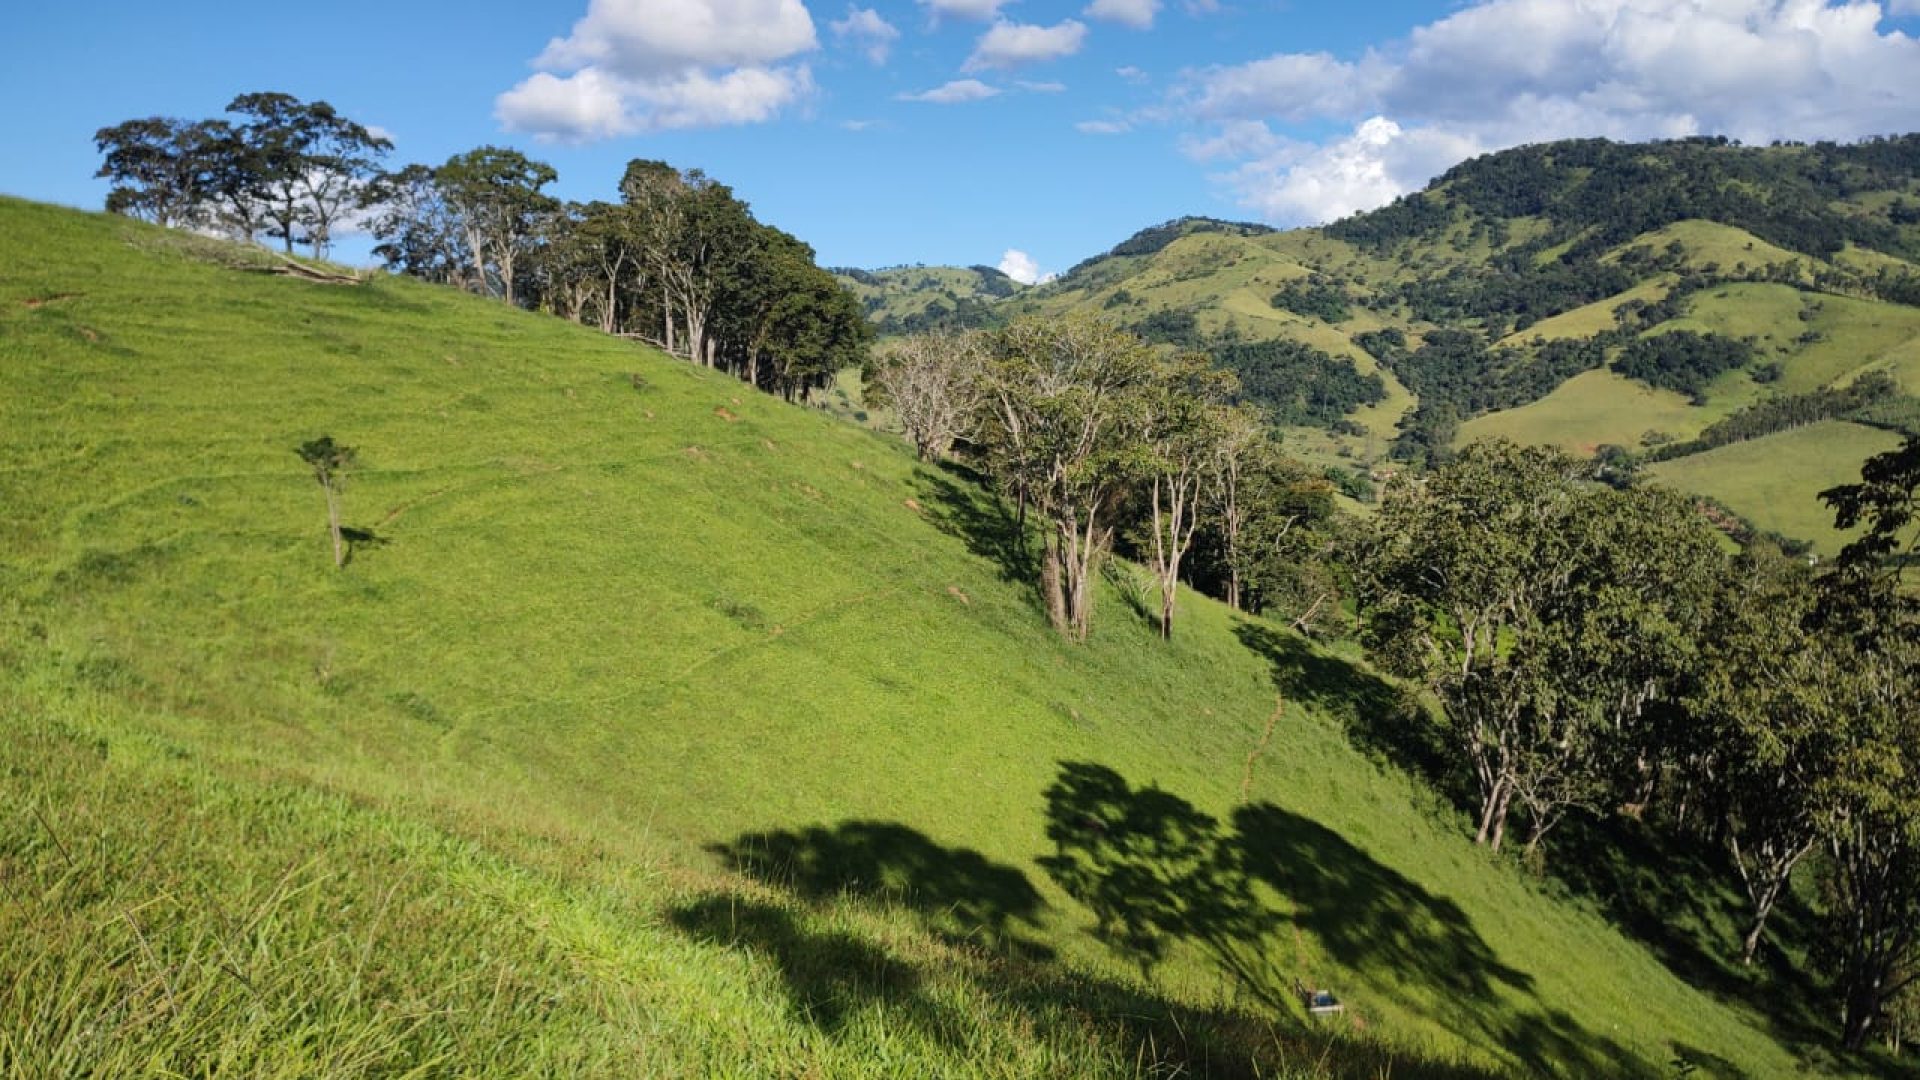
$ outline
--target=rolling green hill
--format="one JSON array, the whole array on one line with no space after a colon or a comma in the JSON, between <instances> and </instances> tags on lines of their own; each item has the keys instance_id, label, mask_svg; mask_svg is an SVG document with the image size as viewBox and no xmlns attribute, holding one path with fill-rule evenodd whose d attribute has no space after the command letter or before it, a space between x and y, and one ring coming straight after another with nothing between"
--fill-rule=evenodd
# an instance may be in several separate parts
<instances>
[{"instance_id":1,"label":"rolling green hill","mask_svg":"<svg viewBox=\"0 0 1920 1080\"><path fill-rule=\"evenodd\" d=\"M833 273L857 298L882 334L906 334L946 328L971 328L994 320L992 309L998 301L1017 295L1024 287L993 267L904 266L872 271L838 267Z\"/></svg>"},{"instance_id":2,"label":"rolling green hill","mask_svg":"<svg viewBox=\"0 0 1920 1080\"><path fill-rule=\"evenodd\" d=\"M0 199L0 882L0 1073L15 1075L1477 1076L1503 1074L1776 1076L1859 1067L1824 1056L1818 1003L1759 1002L1728 967L1700 990L1597 907L1473 846L1457 813L1390 762L1425 729L1405 697L1355 663L1194 596L1170 645L1130 610L1124 572L1106 585L1093 643L1064 646L1041 617L1003 513L960 474L918 466L896 442L565 322L395 278L337 287L252 271L242 251L116 219ZM343 499L353 558L333 569L322 492L293 450L323 433L359 450ZM1126 931L1128 902L1183 904L1188 927L1153 964ZM1731 949L1731 901L1702 894L1663 916L1710 951ZM1335 989L1348 1011L1311 1022L1291 997L1294 980ZM1088 878L1121 904L1098 918L1061 884ZM1109 856L1073 866L1069 846Z\"/></svg>"},{"instance_id":3,"label":"rolling green hill","mask_svg":"<svg viewBox=\"0 0 1920 1080\"><path fill-rule=\"evenodd\" d=\"M1190 217L1147 229L1053 282L992 303L996 312L1098 313L1170 346L1210 350L1229 368L1247 343L1282 342L1322 371L1343 366L1383 381L1379 399L1347 401L1345 416L1300 426L1282 402L1249 393L1291 425L1291 448L1314 461L1362 470L1385 468L1390 455L1418 461L1497 434L1592 454L1609 445L1647 458L1753 405L1848 385L1868 371L1892 375L1897 400L1861 420L1893 433L1920 426L1920 135L1856 144L1747 148L1710 138L1641 145L1582 140L1518 148L1469 161L1393 205L1317 229L1284 231ZM1832 547L1811 488L1779 486L1766 446L1658 473L1702 496L1760 486L1797 505L1762 515L1799 524L1805 540ZM1636 344L1679 331L1749 345L1750 359L1711 375L1693 392L1624 377L1609 370ZM1822 439L1825 428L1790 443L1819 466L1785 470L1796 477L1842 474L1857 464L1858 438ZM1423 355L1421 346L1441 331L1470 333L1475 345Z\"/></svg>"}]
</instances>

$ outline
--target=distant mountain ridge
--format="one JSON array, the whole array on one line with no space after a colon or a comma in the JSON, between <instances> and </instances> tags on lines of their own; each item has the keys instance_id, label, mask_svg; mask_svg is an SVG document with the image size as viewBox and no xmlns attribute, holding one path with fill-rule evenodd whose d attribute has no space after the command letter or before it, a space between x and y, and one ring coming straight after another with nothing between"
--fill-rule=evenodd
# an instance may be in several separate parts
<instances>
[{"instance_id":1,"label":"distant mountain ridge","mask_svg":"<svg viewBox=\"0 0 1920 1080\"><path fill-rule=\"evenodd\" d=\"M1745 147L1719 137L1636 144L1589 138L1526 146L1473 158L1387 206L1318 228L1278 231L1261 225L1187 216L1144 229L1050 283L997 295L964 285L967 272L925 268L887 278L882 301L867 301L884 333L993 324L1022 313L1096 312L1170 347L1201 349L1241 375L1248 399L1267 407L1301 454L1365 471L1444 458L1465 442L1494 435L1558 445L1612 462L1615 477L1638 469L1723 504L1755 527L1830 549L1838 542L1813 494L1858 473L1859 453L1920 427L1920 134L1862 141ZM1871 408L1847 389L1868 374L1880 378ZM1833 437L1786 436L1809 424Z\"/></svg>"}]
</instances>

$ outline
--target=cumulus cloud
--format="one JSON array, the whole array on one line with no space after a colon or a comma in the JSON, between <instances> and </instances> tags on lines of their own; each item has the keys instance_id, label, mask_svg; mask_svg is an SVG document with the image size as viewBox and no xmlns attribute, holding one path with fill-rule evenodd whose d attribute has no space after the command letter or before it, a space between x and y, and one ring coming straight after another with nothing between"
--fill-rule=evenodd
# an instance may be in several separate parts
<instances>
[{"instance_id":1,"label":"cumulus cloud","mask_svg":"<svg viewBox=\"0 0 1920 1080\"><path fill-rule=\"evenodd\" d=\"M496 98L495 115L507 129L531 133L544 140L584 141L662 129L760 122L773 117L783 107L813 91L809 68L784 62L818 47L813 22L802 0L594 0L566 37L551 40L534 62L538 72Z\"/></svg>"},{"instance_id":2,"label":"cumulus cloud","mask_svg":"<svg viewBox=\"0 0 1920 1080\"><path fill-rule=\"evenodd\" d=\"M1269 220L1316 224L1382 205L1398 195L1418 187L1453 164L1484 149L1472 141L1433 128L1408 129L1382 116L1365 119L1348 135L1322 144L1294 143L1267 132L1264 138L1247 128L1225 137L1241 139L1244 147L1260 147L1261 153L1232 172L1228 178L1245 204Z\"/></svg>"},{"instance_id":3,"label":"cumulus cloud","mask_svg":"<svg viewBox=\"0 0 1920 1080\"><path fill-rule=\"evenodd\" d=\"M1160 7L1159 0L1093 0L1082 12L1086 17L1115 22L1137 29L1150 28Z\"/></svg>"},{"instance_id":4,"label":"cumulus cloud","mask_svg":"<svg viewBox=\"0 0 1920 1080\"><path fill-rule=\"evenodd\" d=\"M1280 222L1314 221L1378 204L1421 185L1464 156L1533 141L1580 136L1638 139L1721 133L1750 143L1781 139L1844 139L1920 128L1920 40L1880 26L1883 8L1860 0L1482 0L1352 60L1321 53L1284 53L1243 64L1193 72L1173 96L1177 107L1208 134L1185 140L1186 152L1200 160L1240 162L1225 178L1245 204ZM1345 134L1307 145L1274 134L1271 124L1339 122Z\"/></svg>"},{"instance_id":5,"label":"cumulus cloud","mask_svg":"<svg viewBox=\"0 0 1920 1080\"><path fill-rule=\"evenodd\" d=\"M943 104L957 104L982 100L999 95L1001 90L975 79L962 79L951 81L938 87L917 93L905 93L898 95L898 100Z\"/></svg>"},{"instance_id":6,"label":"cumulus cloud","mask_svg":"<svg viewBox=\"0 0 1920 1080\"><path fill-rule=\"evenodd\" d=\"M1012 0L919 0L922 6L928 9L929 13L936 18L943 16L984 21L998 17L1000 8Z\"/></svg>"},{"instance_id":7,"label":"cumulus cloud","mask_svg":"<svg viewBox=\"0 0 1920 1080\"><path fill-rule=\"evenodd\" d=\"M764 65L817 47L812 19L801 0L591 0L587 14L576 23L568 37L551 41L534 63L546 70L573 70L592 66L623 76L648 76L695 67Z\"/></svg>"},{"instance_id":8,"label":"cumulus cloud","mask_svg":"<svg viewBox=\"0 0 1920 1080\"><path fill-rule=\"evenodd\" d=\"M1011 67L1069 56L1079 51L1087 34L1084 23L1069 19L1052 26L1046 26L999 21L982 36L961 70L970 72Z\"/></svg>"},{"instance_id":9,"label":"cumulus cloud","mask_svg":"<svg viewBox=\"0 0 1920 1080\"><path fill-rule=\"evenodd\" d=\"M1025 91L1039 93L1063 93L1067 88L1066 84L1056 81L1038 81L1016 80L1014 84Z\"/></svg>"},{"instance_id":10,"label":"cumulus cloud","mask_svg":"<svg viewBox=\"0 0 1920 1080\"><path fill-rule=\"evenodd\" d=\"M1359 65L1342 62L1323 52L1307 54L1282 54L1241 65L1211 69L1204 73L1194 89L1191 106L1197 116L1210 120L1273 118L1296 121L1318 116L1341 116L1371 103L1376 93L1369 84L1378 80L1378 74L1363 75Z\"/></svg>"},{"instance_id":11,"label":"cumulus cloud","mask_svg":"<svg viewBox=\"0 0 1920 1080\"><path fill-rule=\"evenodd\" d=\"M1123 120L1088 120L1075 123L1075 130L1087 134L1122 134L1131 131L1131 125Z\"/></svg>"},{"instance_id":12,"label":"cumulus cloud","mask_svg":"<svg viewBox=\"0 0 1920 1080\"><path fill-rule=\"evenodd\" d=\"M1015 281L1025 285L1031 285L1053 279L1055 275L1042 273L1036 261L1024 251L1009 248L1005 251L998 265L999 270Z\"/></svg>"},{"instance_id":13,"label":"cumulus cloud","mask_svg":"<svg viewBox=\"0 0 1920 1080\"><path fill-rule=\"evenodd\" d=\"M498 97L495 112L506 128L580 140L614 137L631 131L635 125L627 110L620 82L598 70L591 68L564 78L541 71Z\"/></svg>"},{"instance_id":14,"label":"cumulus cloud","mask_svg":"<svg viewBox=\"0 0 1920 1080\"><path fill-rule=\"evenodd\" d=\"M883 65L887 61L892 44L899 37L899 31L873 9L850 6L847 17L829 24L837 37L851 40L861 45L868 59L875 65Z\"/></svg>"},{"instance_id":15,"label":"cumulus cloud","mask_svg":"<svg viewBox=\"0 0 1920 1080\"><path fill-rule=\"evenodd\" d=\"M1150 77L1147 72L1137 66L1131 65L1125 65L1115 69L1115 74L1129 83L1139 84L1147 82Z\"/></svg>"}]
</instances>

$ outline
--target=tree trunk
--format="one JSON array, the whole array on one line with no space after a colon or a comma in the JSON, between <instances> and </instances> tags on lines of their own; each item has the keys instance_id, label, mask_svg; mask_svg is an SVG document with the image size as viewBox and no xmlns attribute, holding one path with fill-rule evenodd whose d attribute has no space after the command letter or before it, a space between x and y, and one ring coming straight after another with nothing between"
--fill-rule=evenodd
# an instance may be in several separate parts
<instances>
[{"instance_id":1,"label":"tree trunk","mask_svg":"<svg viewBox=\"0 0 1920 1080\"><path fill-rule=\"evenodd\" d=\"M1062 636L1070 633L1067 615L1067 606L1063 588L1061 566L1064 556L1057 529L1048 535L1042 562L1042 592L1050 623Z\"/></svg>"},{"instance_id":2,"label":"tree trunk","mask_svg":"<svg viewBox=\"0 0 1920 1080\"><path fill-rule=\"evenodd\" d=\"M484 252L484 242L480 233L469 226L464 232L473 269L478 292L484 295L491 291L488 285Z\"/></svg>"},{"instance_id":3,"label":"tree trunk","mask_svg":"<svg viewBox=\"0 0 1920 1080\"><path fill-rule=\"evenodd\" d=\"M1061 522L1068 534L1067 557L1065 568L1067 615L1074 641L1084 644L1090 636L1092 593L1089 585L1098 550L1105 539L1097 527L1097 503L1086 511L1088 519L1084 530L1079 529L1077 521Z\"/></svg>"},{"instance_id":4,"label":"tree trunk","mask_svg":"<svg viewBox=\"0 0 1920 1080\"><path fill-rule=\"evenodd\" d=\"M337 491L333 483L329 482L324 485L327 502L330 534L332 543L334 560L337 570L344 567L346 549L339 511Z\"/></svg>"},{"instance_id":5,"label":"tree trunk","mask_svg":"<svg viewBox=\"0 0 1920 1080\"><path fill-rule=\"evenodd\" d=\"M1488 846L1495 851L1499 850L1503 836L1508 809L1511 798L1511 784L1507 778L1501 776L1483 798L1482 810L1476 838L1476 844Z\"/></svg>"},{"instance_id":6,"label":"tree trunk","mask_svg":"<svg viewBox=\"0 0 1920 1080\"><path fill-rule=\"evenodd\" d=\"M1849 989L1846 999L1843 1026L1843 1046L1850 1051L1858 1051L1864 1048L1865 1043L1880 1009L1880 998L1877 985L1863 985Z\"/></svg>"},{"instance_id":7,"label":"tree trunk","mask_svg":"<svg viewBox=\"0 0 1920 1080\"><path fill-rule=\"evenodd\" d=\"M1535 865L1532 860L1538 855L1540 845L1547 834L1559 820L1558 816L1550 818L1546 817L1534 817L1530 820L1528 833L1523 852L1530 865Z\"/></svg>"},{"instance_id":8,"label":"tree trunk","mask_svg":"<svg viewBox=\"0 0 1920 1080\"><path fill-rule=\"evenodd\" d=\"M662 308L664 328L663 338L665 345L665 350L669 356L676 355L675 340L675 328L670 291L663 282L662 287Z\"/></svg>"},{"instance_id":9,"label":"tree trunk","mask_svg":"<svg viewBox=\"0 0 1920 1080\"><path fill-rule=\"evenodd\" d=\"M1741 961L1744 966L1752 966L1764 931L1768 909L1762 909L1753 919L1747 933L1743 936Z\"/></svg>"},{"instance_id":10,"label":"tree trunk","mask_svg":"<svg viewBox=\"0 0 1920 1080\"><path fill-rule=\"evenodd\" d=\"M1317 595L1315 599L1306 611L1296 618L1291 624L1292 628L1304 635L1309 635L1312 621L1329 595L1323 592Z\"/></svg>"}]
</instances>

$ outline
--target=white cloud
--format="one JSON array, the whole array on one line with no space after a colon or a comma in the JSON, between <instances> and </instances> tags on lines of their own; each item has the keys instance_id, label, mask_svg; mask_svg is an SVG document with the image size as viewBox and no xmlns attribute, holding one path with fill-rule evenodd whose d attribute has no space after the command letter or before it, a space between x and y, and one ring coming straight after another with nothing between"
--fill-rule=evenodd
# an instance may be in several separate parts
<instances>
[{"instance_id":1,"label":"white cloud","mask_svg":"<svg viewBox=\"0 0 1920 1080\"><path fill-rule=\"evenodd\" d=\"M808 67L781 63L818 47L812 20L802 0L592 0L568 36L551 41L533 63L540 71L497 97L495 114L504 127L550 141L585 141L661 129L762 122L814 89Z\"/></svg>"},{"instance_id":2,"label":"white cloud","mask_svg":"<svg viewBox=\"0 0 1920 1080\"><path fill-rule=\"evenodd\" d=\"M805 65L786 69L741 68L716 76L697 70L679 79L658 83L638 83L629 89L634 96L648 106L646 130L757 123L771 119L782 106L813 91L810 71Z\"/></svg>"},{"instance_id":3,"label":"white cloud","mask_svg":"<svg viewBox=\"0 0 1920 1080\"><path fill-rule=\"evenodd\" d=\"M1159 0L1093 0L1082 12L1086 17L1115 22L1137 29L1146 29L1152 26L1155 16L1161 6Z\"/></svg>"},{"instance_id":4,"label":"white cloud","mask_svg":"<svg viewBox=\"0 0 1920 1080\"><path fill-rule=\"evenodd\" d=\"M918 0L935 18L946 16L983 21L999 17L999 9L1012 0Z\"/></svg>"},{"instance_id":5,"label":"white cloud","mask_svg":"<svg viewBox=\"0 0 1920 1080\"><path fill-rule=\"evenodd\" d=\"M999 270L1015 281L1025 285L1031 285L1051 280L1057 275L1042 273L1036 261L1025 252L1010 248L1005 251L998 265Z\"/></svg>"},{"instance_id":6,"label":"white cloud","mask_svg":"<svg viewBox=\"0 0 1920 1080\"><path fill-rule=\"evenodd\" d=\"M564 79L541 71L496 99L496 116L508 130L528 131L549 137L577 141L611 137L632 132L636 122L629 116L619 82L596 69L590 68Z\"/></svg>"},{"instance_id":7,"label":"white cloud","mask_svg":"<svg viewBox=\"0 0 1920 1080\"><path fill-rule=\"evenodd\" d=\"M898 95L898 100L943 104L955 104L977 101L996 96L1001 93L999 89L974 79L961 79L918 93Z\"/></svg>"},{"instance_id":8,"label":"white cloud","mask_svg":"<svg viewBox=\"0 0 1920 1080\"><path fill-rule=\"evenodd\" d=\"M1150 77L1146 71L1134 65L1125 65L1115 69L1115 74L1129 83L1139 84L1147 82Z\"/></svg>"},{"instance_id":9,"label":"white cloud","mask_svg":"<svg viewBox=\"0 0 1920 1080\"><path fill-rule=\"evenodd\" d=\"M998 21L982 36L961 70L969 72L998 68L1006 68L1068 56L1078 52L1087 34L1084 23L1069 19L1052 26L1045 26Z\"/></svg>"},{"instance_id":10,"label":"white cloud","mask_svg":"<svg viewBox=\"0 0 1920 1080\"><path fill-rule=\"evenodd\" d=\"M1891 0L1889 7L1890 13L1895 16L1920 16L1920 0Z\"/></svg>"},{"instance_id":11,"label":"white cloud","mask_svg":"<svg viewBox=\"0 0 1920 1080\"><path fill-rule=\"evenodd\" d=\"M1308 221L1377 204L1420 185L1466 155L1536 141L1581 136L1637 139L1720 133L1751 143L1780 139L1847 139L1920 128L1920 40L1879 26L1884 11L1868 0L1482 0L1351 60L1298 52L1192 73L1171 100L1209 134L1184 140L1189 156L1242 163L1225 178L1245 204L1280 222ZM1311 121L1351 124L1347 134L1315 146L1274 136L1270 124Z\"/></svg>"},{"instance_id":12,"label":"white cloud","mask_svg":"<svg viewBox=\"0 0 1920 1080\"><path fill-rule=\"evenodd\" d=\"M1026 91L1038 93L1063 93L1067 88L1066 84L1056 81L1038 81L1016 80L1014 84Z\"/></svg>"},{"instance_id":13,"label":"white cloud","mask_svg":"<svg viewBox=\"0 0 1920 1080\"><path fill-rule=\"evenodd\" d=\"M868 130L875 126L873 121L862 119L854 119L841 122L840 127L844 130L851 132L860 132Z\"/></svg>"},{"instance_id":14,"label":"white cloud","mask_svg":"<svg viewBox=\"0 0 1920 1080\"><path fill-rule=\"evenodd\" d=\"M541 141L581 142L660 130L755 123L771 119L784 106L812 92L814 86L806 65L788 68L737 68L717 75L697 68L676 76L644 80L617 80L592 67L562 79L542 71L496 99L496 116L507 129L532 133Z\"/></svg>"},{"instance_id":15,"label":"white cloud","mask_svg":"<svg viewBox=\"0 0 1920 1080\"><path fill-rule=\"evenodd\" d=\"M1299 146L1275 135L1265 122L1249 120L1227 123L1206 139L1187 135L1181 141L1182 152L1196 161L1237 160L1264 157L1276 154L1290 146Z\"/></svg>"},{"instance_id":16,"label":"white cloud","mask_svg":"<svg viewBox=\"0 0 1920 1080\"><path fill-rule=\"evenodd\" d=\"M1121 120L1089 120L1077 122L1074 126L1077 131L1087 134L1122 134L1131 131L1131 126L1128 122Z\"/></svg>"},{"instance_id":17,"label":"white cloud","mask_svg":"<svg viewBox=\"0 0 1920 1080\"><path fill-rule=\"evenodd\" d=\"M541 69L567 71L593 67L628 77L645 77L695 67L763 66L818 47L812 20L802 0L591 0L587 14L575 24L569 37L552 40L534 64Z\"/></svg>"},{"instance_id":18,"label":"white cloud","mask_svg":"<svg viewBox=\"0 0 1920 1080\"><path fill-rule=\"evenodd\" d=\"M1377 116L1365 120L1346 137L1321 145L1288 142L1270 135L1267 152L1227 176L1243 203L1270 220L1316 224L1382 205L1398 195L1421 186L1454 163L1483 149L1469 140L1430 129L1406 130L1392 120Z\"/></svg>"},{"instance_id":19,"label":"white cloud","mask_svg":"<svg viewBox=\"0 0 1920 1080\"><path fill-rule=\"evenodd\" d=\"M899 36L899 31L871 8L860 8L849 5L847 18L829 24L837 37L852 39L861 44L868 59L876 65L883 65L888 58L892 44Z\"/></svg>"},{"instance_id":20,"label":"white cloud","mask_svg":"<svg viewBox=\"0 0 1920 1080\"><path fill-rule=\"evenodd\" d=\"M1308 54L1282 54L1241 65L1213 68L1201 73L1190 107L1198 117L1215 121L1254 118L1277 118L1295 121L1316 116L1342 116L1362 107L1373 97L1370 78L1362 74L1360 66L1340 61L1325 52Z\"/></svg>"}]
</instances>

